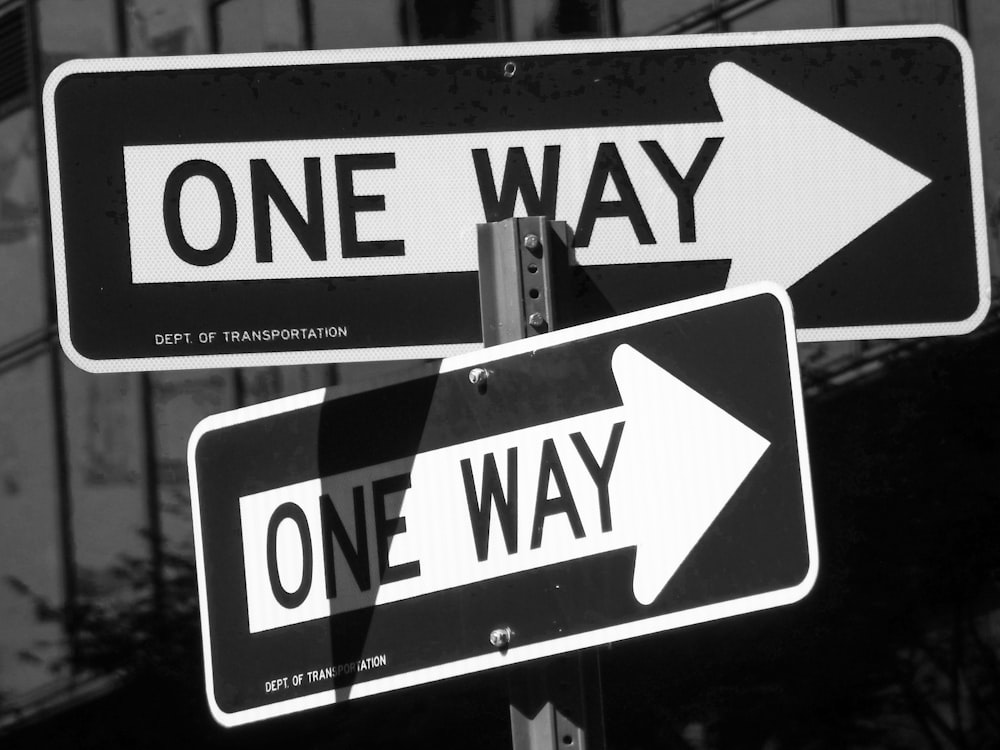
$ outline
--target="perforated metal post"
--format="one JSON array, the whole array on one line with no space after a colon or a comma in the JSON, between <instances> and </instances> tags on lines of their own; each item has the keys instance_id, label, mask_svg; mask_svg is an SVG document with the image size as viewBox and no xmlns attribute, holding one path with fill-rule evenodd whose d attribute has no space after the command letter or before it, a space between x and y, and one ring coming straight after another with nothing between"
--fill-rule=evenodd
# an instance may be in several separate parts
<instances>
[{"instance_id":1,"label":"perforated metal post","mask_svg":"<svg viewBox=\"0 0 1000 750\"><path fill-rule=\"evenodd\" d=\"M555 328L554 289L559 271L566 258L567 229L564 222L550 221L543 217L528 217L478 225L480 282L484 343L490 346L544 333Z\"/></svg>"},{"instance_id":2,"label":"perforated metal post","mask_svg":"<svg viewBox=\"0 0 1000 750\"><path fill-rule=\"evenodd\" d=\"M556 289L566 278L568 234L566 224L549 220L545 217L511 218L478 226L480 285L484 343L490 346L544 333L557 328ZM510 712L513 750L603 750L605 745L598 651L590 650L519 665L509 670ZM506 631L507 639L501 638L502 632L490 633L490 642L499 647L517 647L516 635Z\"/></svg>"},{"instance_id":3,"label":"perforated metal post","mask_svg":"<svg viewBox=\"0 0 1000 750\"><path fill-rule=\"evenodd\" d=\"M603 710L600 677L599 656L596 648L521 665L511 669L509 679L511 728L513 750L604 750Z\"/></svg>"}]
</instances>

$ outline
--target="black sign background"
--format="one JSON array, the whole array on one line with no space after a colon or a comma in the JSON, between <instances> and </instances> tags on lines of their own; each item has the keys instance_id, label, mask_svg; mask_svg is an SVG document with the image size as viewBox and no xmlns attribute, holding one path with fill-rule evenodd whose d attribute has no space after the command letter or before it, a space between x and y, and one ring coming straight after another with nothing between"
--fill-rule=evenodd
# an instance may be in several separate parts
<instances>
[{"instance_id":1,"label":"black sign background","mask_svg":"<svg viewBox=\"0 0 1000 750\"><path fill-rule=\"evenodd\" d=\"M206 586L201 599L208 610L214 699L223 712L239 712L339 687L337 701L349 698L351 685L490 653L489 634L494 627L511 626L518 647L803 584L811 567L799 446L806 438L797 428L784 316L775 296L759 294L684 314L496 360L481 359L492 372L484 393L469 383L467 370L427 375L396 385L330 400L315 406L206 431L196 444L193 470L200 521ZM239 505L241 496L410 456L430 450L622 405L610 364L612 351L623 342L632 346L771 442L763 457L653 605L638 605L632 592L633 547L364 610L253 634L249 632ZM384 667L269 694L264 687L268 679L380 655L388 657Z\"/></svg>"},{"instance_id":2,"label":"black sign background","mask_svg":"<svg viewBox=\"0 0 1000 750\"><path fill-rule=\"evenodd\" d=\"M927 37L525 56L498 44L495 55L466 59L301 64L293 66L74 73L61 79L53 93L72 344L81 355L94 360L295 350L481 342L476 272L411 276L133 285L131 278L122 147L136 145L350 137L715 121L720 119L707 81L713 66L731 60L930 178L933 183L791 288L799 328L965 321L979 305L972 203L981 186L971 186L962 57L950 39ZM567 323L634 309L723 288L729 261L590 267L582 271L579 297L558 301ZM155 332L313 327L346 324L351 336L332 340L155 346ZM427 217L434 222L483 221L482 217ZM517 74L505 78L504 65L516 60Z\"/></svg>"}]
</instances>

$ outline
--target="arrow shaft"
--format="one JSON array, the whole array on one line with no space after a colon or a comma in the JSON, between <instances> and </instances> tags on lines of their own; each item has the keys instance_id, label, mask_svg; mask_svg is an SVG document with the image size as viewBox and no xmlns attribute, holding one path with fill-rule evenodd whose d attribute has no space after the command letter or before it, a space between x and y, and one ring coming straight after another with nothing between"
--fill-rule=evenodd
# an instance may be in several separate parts
<instances>
[{"instance_id":1,"label":"arrow shaft","mask_svg":"<svg viewBox=\"0 0 1000 750\"><path fill-rule=\"evenodd\" d=\"M697 163L707 140L723 138L724 122L569 129L313 140L137 146L124 148L131 247L144 250L131 258L134 283L188 282L286 278L337 277L476 271L474 224L515 215L556 215L586 232L586 242L578 235L576 258L582 264L696 259L705 253L691 247L696 193L710 165ZM465 218L453 229L465 239L442 245L439 222L457 216ZM601 252L600 246L628 248L629 254ZM204 265L184 259L202 258Z\"/></svg>"},{"instance_id":2,"label":"arrow shaft","mask_svg":"<svg viewBox=\"0 0 1000 750\"><path fill-rule=\"evenodd\" d=\"M623 407L619 407L446 448L349 473L305 482L241 498L241 517L251 633L379 604L384 604L629 546L623 535L615 533L609 488L624 426Z\"/></svg>"},{"instance_id":3,"label":"arrow shaft","mask_svg":"<svg viewBox=\"0 0 1000 750\"><path fill-rule=\"evenodd\" d=\"M476 270L474 224L519 215L557 216L575 228L573 256L580 265L731 259L729 286L765 279L789 287L927 184L929 180L733 63L715 66L709 80L723 119L719 122L500 132L262 142L130 146L124 148L130 239L133 283L184 282L441 273ZM441 222L461 218L449 231L454 241L441 243Z\"/></svg>"}]
</instances>

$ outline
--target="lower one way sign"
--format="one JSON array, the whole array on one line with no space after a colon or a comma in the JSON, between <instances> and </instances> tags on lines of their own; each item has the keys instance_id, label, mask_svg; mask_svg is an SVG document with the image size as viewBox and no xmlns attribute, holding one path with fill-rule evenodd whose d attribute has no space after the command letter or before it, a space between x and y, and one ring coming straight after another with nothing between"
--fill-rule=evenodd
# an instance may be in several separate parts
<instances>
[{"instance_id":1,"label":"lower one way sign","mask_svg":"<svg viewBox=\"0 0 1000 750\"><path fill-rule=\"evenodd\" d=\"M216 719L230 725L797 601L811 589L817 570L816 538L790 302L784 291L765 283L596 322L446 360L373 387L318 391L210 417L197 427L189 447L208 696Z\"/></svg>"}]
</instances>

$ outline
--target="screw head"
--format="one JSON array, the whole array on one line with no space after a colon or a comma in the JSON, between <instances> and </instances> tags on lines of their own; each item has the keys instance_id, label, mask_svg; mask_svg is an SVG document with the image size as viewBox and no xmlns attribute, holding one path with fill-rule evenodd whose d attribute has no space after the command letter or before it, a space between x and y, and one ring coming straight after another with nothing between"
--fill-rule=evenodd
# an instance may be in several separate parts
<instances>
[{"instance_id":1,"label":"screw head","mask_svg":"<svg viewBox=\"0 0 1000 750\"><path fill-rule=\"evenodd\" d=\"M510 627L496 628L490 634L489 639L492 646L498 649L506 648L510 643L512 635L512 631Z\"/></svg>"},{"instance_id":2,"label":"screw head","mask_svg":"<svg viewBox=\"0 0 1000 750\"><path fill-rule=\"evenodd\" d=\"M538 329L545 325L545 320L541 313L535 312L529 315L527 323L533 328Z\"/></svg>"},{"instance_id":3,"label":"screw head","mask_svg":"<svg viewBox=\"0 0 1000 750\"><path fill-rule=\"evenodd\" d=\"M484 368L476 367L470 370L468 375L470 383L477 386L485 383L489 375L488 371Z\"/></svg>"},{"instance_id":4,"label":"screw head","mask_svg":"<svg viewBox=\"0 0 1000 750\"><path fill-rule=\"evenodd\" d=\"M523 239L524 248L530 251L536 250L540 245L540 238L535 234L528 234Z\"/></svg>"}]
</instances>

